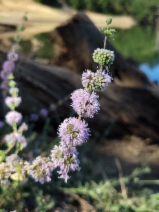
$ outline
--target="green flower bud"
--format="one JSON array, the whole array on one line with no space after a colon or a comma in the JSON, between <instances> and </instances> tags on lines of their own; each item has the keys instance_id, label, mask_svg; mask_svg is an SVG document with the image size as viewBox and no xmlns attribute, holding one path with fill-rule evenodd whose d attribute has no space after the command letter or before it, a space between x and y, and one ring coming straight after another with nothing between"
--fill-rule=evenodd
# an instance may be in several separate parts
<instances>
[{"instance_id":1,"label":"green flower bud","mask_svg":"<svg viewBox=\"0 0 159 212\"><path fill-rule=\"evenodd\" d=\"M113 63L114 59L114 52L106 49L99 49L99 48L95 50L93 54L93 58L94 62L101 64L99 65L103 65L109 67L111 67L109 66Z\"/></svg>"},{"instance_id":2,"label":"green flower bud","mask_svg":"<svg viewBox=\"0 0 159 212\"><path fill-rule=\"evenodd\" d=\"M16 82L14 80L10 80L12 81L9 81L9 86L13 88L14 86L15 88Z\"/></svg>"},{"instance_id":3,"label":"green flower bud","mask_svg":"<svg viewBox=\"0 0 159 212\"><path fill-rule=\"evenodd\" d=\"M10 88L9 92L11 96L16 97L18 96L19 89L15 87L16 88Z\"/></svg>"},{"instance_id":4,"label":"green flower bud","mask_svg":"<svg viewBox=\"0 0 159 212\"><path fill-rule=\"evenodd\" d=\"M112 18L110 17L106 19L107 26L108 25L110 25L112 21Z\"/></svg>"}]
</instances>

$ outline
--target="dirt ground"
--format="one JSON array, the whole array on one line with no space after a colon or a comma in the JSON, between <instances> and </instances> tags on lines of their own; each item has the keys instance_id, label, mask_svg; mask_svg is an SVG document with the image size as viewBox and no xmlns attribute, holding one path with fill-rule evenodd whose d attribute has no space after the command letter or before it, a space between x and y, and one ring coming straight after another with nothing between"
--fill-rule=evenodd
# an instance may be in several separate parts
<instances>
[{"instance_id":1,"label":"dirt ground","mask_svg":"<svg viewBox=\"0 0 159 212\"><path fill-rule=\"evenodd\" d=\"M157 144L153 144L151 143L151 139L145 139L145 140L135 136L131 135L132 136L127 136L123 138L120 140L109 140L104 143L104 145L99 145L99 149L104 156L106 157L105 162L106 163L107 159L114 160L112 159L117 157L120 161L123 168L123 170L126 175L131 173L131 172L134 168L134 167L147 165L148 166L152 169L153 173L156 177L159 176L158 162L159 160L159 147Z\"/></svg>"}]
</instances>

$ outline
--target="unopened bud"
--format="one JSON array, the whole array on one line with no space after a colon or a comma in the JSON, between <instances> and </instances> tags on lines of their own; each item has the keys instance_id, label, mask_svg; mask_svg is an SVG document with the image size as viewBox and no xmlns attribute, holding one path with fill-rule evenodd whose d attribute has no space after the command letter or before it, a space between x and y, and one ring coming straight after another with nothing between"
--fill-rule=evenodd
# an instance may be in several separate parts
<instances>
[{"instance_id":1,"label":"unopened bud","mask_svg":"<svg viewBox=\"0 0 159 212\"><path fill-rule=\"evenodd\" d=\"M112 18L110 17L106 19L107 26L108 25L110 25L112 21Z\"/></svg>"}]
</instances>

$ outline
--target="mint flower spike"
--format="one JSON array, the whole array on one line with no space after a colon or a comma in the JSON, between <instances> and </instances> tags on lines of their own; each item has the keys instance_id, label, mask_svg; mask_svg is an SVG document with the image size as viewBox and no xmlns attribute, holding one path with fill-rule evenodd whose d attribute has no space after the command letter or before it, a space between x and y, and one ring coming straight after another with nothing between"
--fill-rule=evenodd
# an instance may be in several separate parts
<instances>
[{"instance_id":1,"label":"mint flower spike","mask_svg":"<svg viewBox=\"0 0 159 212\"><path fill-rule=\"evenodd\" d=\"M90 131L88 127L87 129L88 124L83 120L77 120L79 119L72 117L74 118L69 118L64 120L64 122L60 125L58 130L58 134L60 138L61 139L60 144L64 146L74 146L82 144L88 140L90 133Z\"/></svg>"},{"instance_id":2,"label":"mint flower spike","mask_svg":"<svg viewBox=\"0 0 159 212\"><path fill-rule=\"evenodd\" d=\"M106 70L97 70L95 73L89 70L85 70L87 71L83 72L82 77L82 84L85 89L90 92L94 91L97 92L102 91L107 87L110 82L111 84L112 78L109 74L109 73L106 72Z\"/></svg>"},{"instance_id":3,"label":"mint flower spike","mask_svg":"<svg viewBox=\"0 0 159 212\"><path fill-rule=\"evenodd\" d=\"M13 72L15 68L15 63L18 59L18 53L20 49L20 47L19 43L15 43L12 47L11 51L7 54L7 60L3 63L2 68L0 75L2 79L1 87L4 91L3 90L3 94L5 98L5 104L9 107L10 111L6 114L5 119L6 119L6 123L12 127L12 132L8 134L5 135L4 140L8 147L6 151L2 151L1 154L1 161L5 160L6 158L6 162L1 162L0 165L0 184L4 184L5 185L9 184L9 178L13 179L14 180L23 180L27 173L28 168L29 164L27 161L25 161L17 156L17 153L25 147L27 146L26 138L24 137L22 133L28 129L28 126L24 123L23 123L19 126L17 125L21 122L22 118L22 114L16 111L15 109L20 105L21 101L21 97L18 96L19 92L19 90L16 86L16 81L15 83ZM8 153L14 148L16 154L8 156L7 157ZM18 42L20 41L20 37L16 35L16 41Z\"/></svg>"}]
</instances>

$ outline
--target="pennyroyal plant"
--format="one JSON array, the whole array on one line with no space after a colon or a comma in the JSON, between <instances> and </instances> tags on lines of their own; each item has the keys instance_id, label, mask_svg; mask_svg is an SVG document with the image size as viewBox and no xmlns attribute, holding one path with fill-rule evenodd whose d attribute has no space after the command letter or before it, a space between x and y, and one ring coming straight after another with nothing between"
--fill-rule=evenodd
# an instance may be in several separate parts
<instances>
[{"instance_id":1,"label":"pennyroyal plant","mask_svg":"<svg viewBox=\"0 0 159 212\"><path fill-rule=\"evenodd\" d=\"M111 22L112 18L106 21L108 27L102 28L104 36L104 49L96 49L93 54L93 60L98 64L96 72L89 70L84 71L82 75L82 84L84 88L76 90L71 94L72 106L78 116L65 119L59 126L58 131L58 135L60 139L60 144L52 149L50 156L46 157L38 156L32 161L28 162L19 157L18 154L21 150L27 146L27 142L25 137L23 134L29 127L22 120L22 114L16 111L22 100L19 95L19 91L13 73L15 67L15 63L18 59L18 55L20 48L20 36L17 36L15 40L16 42L13 46L11 52L8 53L7 60L3 64L3 71L1 71L1 77L3 81L1 86L4 90L5 103L9 110L5 117L7 124L11 126L12 132L6 135L4 139L8 149L0 152L0 183L5 185L9 184L9 178L16 180L22 180L29 176L37 182L43 183L51 181L51 176L52 172L55 168L59 169L60 178L64 178L65 182L71 177L67 174L71 171L80 171L78 156L78 152L75 146L81 145L89 139L90 134L90 130L84 118L92 118L100 111L99 97L97 93L104 90L112 80L109 69L114 60L114 52L106 49L106 40L108 35L111 36L112 28L109 32L108 26ZM43 108L40 112L41 116L45 117L48 115L48 111ZM31 114L30 118L35 121L39 119L37 114ZM15 152L13 154L9 154L11 150Z\"/></svg>"},{"instance_id":2,"label":"pennyroyal plant","mask_svg":"<svg viewBox=\"0 0 159 212\"><path fill-rule=\"evenodd\" d=\"M110 75L109 69L114 60L114 52L106 49L106 43L107 35L104 31L104 49L99 49L99 48L94 51L93 56L94 62L96 62L100 65L97 68L96 72L92 72L91 70L86 70L82 75L82 84L84 87L84 89L79 89L75 91L71 94L71 98L72 102L71 105L78 115L77 117L66 119L64 121L59 127L58 132L60 139L60 146L55 146L52 151L51 158L54 164L60 169L59 173L61 176L59 177L64 179L66 183L69 178L68 172L71 170L75 171L80 169L79 166L79 161L77 157L78 153L76 147L76 146L81 144L87 141L90 135L90 131L87 123L82 118L93 118L96 113L100 110L100 105L98 100L99 96L95 92L103 91L108 85L112 81L112 77ZM111 23L112 19L110 18L106 21L107 25L107 32L109 31L108 26Z\"/></svg>"}]
</instances>

